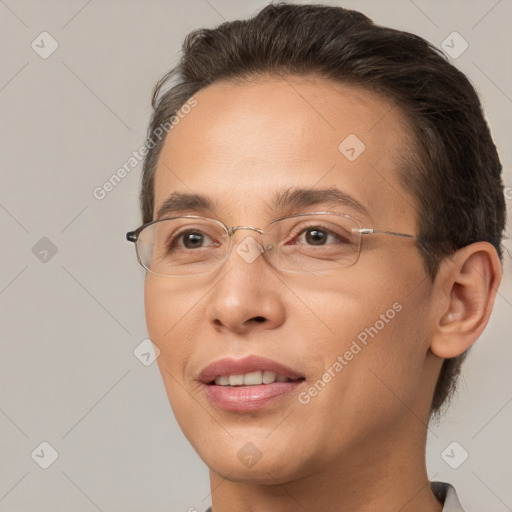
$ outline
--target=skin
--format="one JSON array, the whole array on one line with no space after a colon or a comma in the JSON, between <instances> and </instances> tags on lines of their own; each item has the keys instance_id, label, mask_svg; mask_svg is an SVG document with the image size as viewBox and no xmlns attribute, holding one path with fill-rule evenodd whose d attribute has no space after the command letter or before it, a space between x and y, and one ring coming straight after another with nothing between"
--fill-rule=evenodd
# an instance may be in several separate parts
<instances>
[{"instance_id":1,"label":"skin","mask_svg":"<svg viewBox=\"0 0 512 512\"><path fill-rule=\"evenodd\" d=\"M430 491L424 457L431 399L443 358L459 355L473 344L488 322L501 276L499 258L490 244L474 243L444 260L434 284L427 276L414 240L378 235L365 236L359 262L328 278L280 273L260 257L249 264L233 250L218 273L177 280L146 274L145 299L148 334L161 353L157 360L173 412L186 437L210 469L213 512L322 510L341 512L369 511L438 512L443 508ZM399 161L413 146L407 135L411 132L399 109L378 95L356 87L333 83L312 75L300 77L262 78L243 83L216 82L194 95L198 103L170 132L160 156L155 177L155 211L173 191L207 194L218 203L218 211L206 214L227 224L262 227L281 213L268 208L275 190L297 186L308 188L335 186L352 195L370 211L368 216L329 203L309 210L335 210L355 216L363 226L416 234L417 202L399 183ZM259 411L240 413L221 411L208 401L196 377L206 365L221 358L255 354L277 360L302 373L307 378L300 391L306 390L347 350L359 333L376 322L397 301L403 308L308 404L301 404L295 395ZM355 161L349 161L337 148L348 134L356 134L367 148ZM239 460L236 453L249 442L256 446L262 458L249 469ZM239 230L234 237L238 243L255 232Z\"/></svg>"}]
</instances>

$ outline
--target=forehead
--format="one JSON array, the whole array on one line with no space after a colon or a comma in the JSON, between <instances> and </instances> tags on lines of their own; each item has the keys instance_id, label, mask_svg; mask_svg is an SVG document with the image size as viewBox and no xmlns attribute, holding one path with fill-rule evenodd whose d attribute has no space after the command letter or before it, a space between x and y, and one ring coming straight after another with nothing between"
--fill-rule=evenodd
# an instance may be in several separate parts
<instances>
[{"instance_id":1,"label":"forehead","mask_svg":"<svg viewBox=\"0 0 512 512\"><path fill-rule=\"evenodd\" d=\"M242 82L217 82L199 91L195 96L197 104L170 130L159 158L155 178L155 213L172 192L208 195L217 209L222 210L225 215L240 215L240 209L261 208L264 204L273 211L272 197L283 190L337 188L362 204L371 216L386 211L414 216L414 200L400 185L399 170L412 146L407 123L399 108L381 96L358 87L345 85L312 76L303 77L288 76L279 78L259 78Z\"/></svg>"}]
</instances>

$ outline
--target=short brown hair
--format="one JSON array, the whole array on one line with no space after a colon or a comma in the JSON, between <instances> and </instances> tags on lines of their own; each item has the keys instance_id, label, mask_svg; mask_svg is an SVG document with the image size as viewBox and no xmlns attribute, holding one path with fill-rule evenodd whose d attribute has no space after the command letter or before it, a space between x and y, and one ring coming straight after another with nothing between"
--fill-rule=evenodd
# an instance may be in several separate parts
<instances>
[{"instance_id":1,"label":"short brown hair","mask_svg":"<svg viewBox=\"0 0 512 512\"><path fill-rule=\"evenodd\" d=\"M251 19L226 22L216 28L195 30L185 37L181 61L157 83L153 95L153 114L148 132L148 141L158 128L175 119L180 109L197 91L218 80L245 80L251 77L312 74L376 92L397 104L411 125L415 142L400 175L404 187L418 200L417 224L420 241L419 246L427 273L434 281L441 259L461 248L477 241L492 243L502 261L502 235L505 228L506 210L500 160L482 111L477 93L464 74L454 67L435 46L413 34L376 25L362 13L334 6L279 3L267 5ZM152 221L154 205L154 176L157 162L165 137L153 142L144 162L141 196L143 222ZM453 393L465 353L444 361L436 386L430 412L436 416Z\"/></svg>"}]
</instances>

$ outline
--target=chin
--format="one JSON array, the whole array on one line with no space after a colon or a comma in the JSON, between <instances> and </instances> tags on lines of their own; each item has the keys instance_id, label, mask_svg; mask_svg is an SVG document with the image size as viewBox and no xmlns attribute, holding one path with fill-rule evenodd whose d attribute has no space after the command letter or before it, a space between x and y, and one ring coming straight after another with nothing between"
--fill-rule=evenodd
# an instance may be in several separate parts
<instances>
[{"instance_id":1,"label":"chin","mask_svg":"<svg viewBox=\"0 0 512 512\"><path fill-rule=\"evenodd\" d=\"M310 458L298 450L296 440L290 438L284 439L276 435L268 435L268 431L257 434L246 431L242 434L239 430L232 438L224 432L216 436L203 435L199 438L191 436L187 438L203 461L211 471L231 481L263 485L274 485L278 482L282 483L299 478L308 471L308 463L301 463L301 458L305 461Z\"/></svg>"},{"instance_id":2,"label":"chin","mask_svg":"<svg viewBox=\"0 0 512 512\"><path fill-rule=\"evenodd\" d=\"M263 458L248 468L236 458L220 460L203 459L210 470L222 477L230 481L258 485L274 485L277 483L285 483L299 477L301 472L297 468L289 467L292 459L284 460L268 460L264 461Z\"/></svg>"}]
</instances>

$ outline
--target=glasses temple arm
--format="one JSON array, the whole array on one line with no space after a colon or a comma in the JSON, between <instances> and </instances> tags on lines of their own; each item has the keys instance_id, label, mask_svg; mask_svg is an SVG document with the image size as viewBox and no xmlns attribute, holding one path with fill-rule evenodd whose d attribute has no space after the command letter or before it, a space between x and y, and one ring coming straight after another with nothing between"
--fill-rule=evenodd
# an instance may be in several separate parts
<instances>
[{"instance_id":1,"label":"glasses temple arm","mask_svg":"<svg viewBox=\"0 0 512 512\"><path fill-rule=\"evenodd\" d=\"M362 235L368 234L372 234L376 233L380 234L384 234L392 236L402 237L405 238L418 239L418 237L417 236L408 234L381 230L369 228L362 228L358 230Z\"/></svg>"}]
</instances>

